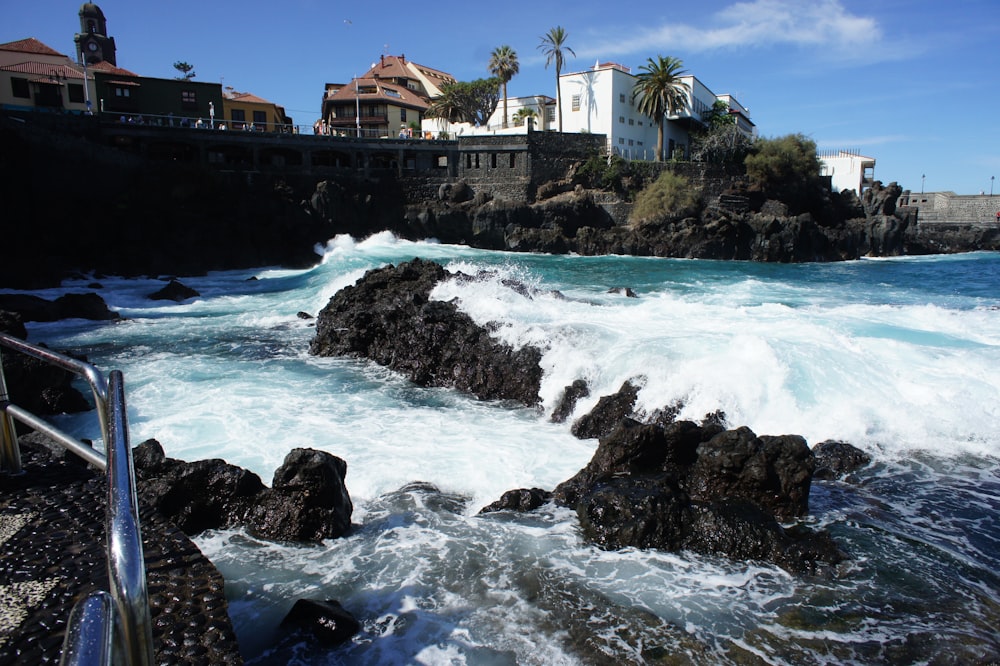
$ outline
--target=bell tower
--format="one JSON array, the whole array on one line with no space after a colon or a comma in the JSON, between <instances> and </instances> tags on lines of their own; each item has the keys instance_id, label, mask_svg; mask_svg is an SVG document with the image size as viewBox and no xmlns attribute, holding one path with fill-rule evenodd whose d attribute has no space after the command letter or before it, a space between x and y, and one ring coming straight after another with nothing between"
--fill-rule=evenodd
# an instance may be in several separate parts
<instances>
[{"instance_id":1,"label":"bell tower","mask_svg":"<svg viewBox=\"0 0 1000 666\"><path fill-rule=\"evenodd\" d=\"M93 64L103 61L116 66L116 50L114 38L107 35L107 22L102 10L94 3L86 3L81 6L79 12L81 31L75 35L74 40L76 44L78 61L82 63Z\"/></svg>"}]
</instances>

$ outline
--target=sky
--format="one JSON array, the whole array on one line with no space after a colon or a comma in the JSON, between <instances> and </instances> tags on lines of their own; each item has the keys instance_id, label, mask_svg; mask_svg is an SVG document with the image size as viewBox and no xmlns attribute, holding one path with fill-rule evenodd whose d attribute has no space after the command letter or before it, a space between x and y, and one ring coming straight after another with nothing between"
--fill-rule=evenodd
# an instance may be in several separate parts
<instances>
[{"instance_id":1,"label":"sky","mask_svg":"<svg viewBox=\"0 0 1000 666\"><path fill-rule=\"evenodd\" d=\"M117 65L144 76L174 78L177 60L193 64L196 80L219 82L240 92L250 92L282 106L298 125L311 125L319 116L325 83L345 83L364 72L384 54L399 55L467 81L489 76L487 65L492 49L505 44L516 50L521 70L508 84L508 96L555 95L555 73L538 47L542 36L556 25L565 28L571 50L564 72L586 70L598 62L617 62L638 73L640 66L660 55L681 58L685 69L717 94L731 93L748 109L761 137L800 133L815 141L820 150L854 150L876 159L875 178L916 192L953 191L959 194L1000 193L1000 105L1000 0L703 0L696 2L633 0L623 5L594 0L565 3L470 3L336 2L317 0L210 2L187 0L99 0L117 46ZM79 2L52 0L0 0L0 43L32 37L75 59L74 35L80 31Z\"/></svg>"}]
</instances>

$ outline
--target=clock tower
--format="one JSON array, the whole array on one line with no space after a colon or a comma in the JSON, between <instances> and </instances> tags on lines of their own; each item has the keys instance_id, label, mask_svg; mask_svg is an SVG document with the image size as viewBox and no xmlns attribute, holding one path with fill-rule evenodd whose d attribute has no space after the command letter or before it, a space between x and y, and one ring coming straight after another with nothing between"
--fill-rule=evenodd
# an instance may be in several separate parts
<instances>
[{"instance_id":1,"label":"clock tower","mask_svg":"<svg viewBox=\"0 0 1000 666\"><path fill-rule=\"evenodd\" d=\"M81 28L81 32L76 34L74 38L77 48L78 61L82 63L93 64L103 61L116 66L116 55L114 38L107 36L107 30L106 19L102 11L96 4L86 3L81 6L79 13Z\"/></svg>"}]
</instances>

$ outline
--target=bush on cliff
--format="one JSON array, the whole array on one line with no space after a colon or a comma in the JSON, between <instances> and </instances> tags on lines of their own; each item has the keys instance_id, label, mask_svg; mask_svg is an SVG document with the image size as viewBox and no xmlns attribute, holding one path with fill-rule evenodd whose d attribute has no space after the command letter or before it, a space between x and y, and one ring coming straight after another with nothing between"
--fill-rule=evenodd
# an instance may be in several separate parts
<instances>
[{"instance_id":1,"label":"bush on cliff","mask_svg":"<svg viewBox=\"0 0 1000 666\"><path fill-rule=\"evenodd\" d=\"M799 133L776 138L761 138L756 141L752 152L744 159L750 187L764 193L767 198L779 200L787 204L794 215L808 208L811 196L820 184L819 180L821 164L816 152L816 143Z\"/></svg>"},{"instance_id":2,"label":"bush on cliff","mask_svg":"<svg viewBox=\"0 0 1000 666\"><path fill-rule=\"evenodd\" d=\"M645 188L637 195L633 209L630 215L630 224L635 228L673 218L687 217L696 213L700 198L700 191L691 185L686 177L665 170L654 182Z\"/></svg>"},{"instance_id":3,"label":"bush on cliff","mask_svg":"<svg viewBox=\"0 0 1000 666\"><path fill-rule=\"evenodd\" d=\"M607 157L596 153L580 166L575 173L574 184L580 184L589 189L596 189L614 192L629 200L657 175L660 165L651 162L628 160L616 155Z\"/></svg>"}]
</instances>

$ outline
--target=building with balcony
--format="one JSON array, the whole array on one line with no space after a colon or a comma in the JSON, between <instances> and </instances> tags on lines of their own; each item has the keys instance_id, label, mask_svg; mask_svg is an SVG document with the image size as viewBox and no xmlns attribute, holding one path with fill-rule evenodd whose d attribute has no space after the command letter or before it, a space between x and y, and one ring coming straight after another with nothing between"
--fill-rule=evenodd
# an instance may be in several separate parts
<instances>
[{"instance_id":1,"label":"building with balcony","mask_svg":"<svg viewBox=\"0 0 1000 666\"><path fill-rule=\"evenodd\" d=\"M401 56L384 56L363 75L345 84L327 83L324 95L321 118L314 128L317 133L371 137L396 137L402 134L409 136L420 132L422 121L431 99L441 94L441 86L457 82L451 75L407 60Z\"/></svg>"}]
</instances>

